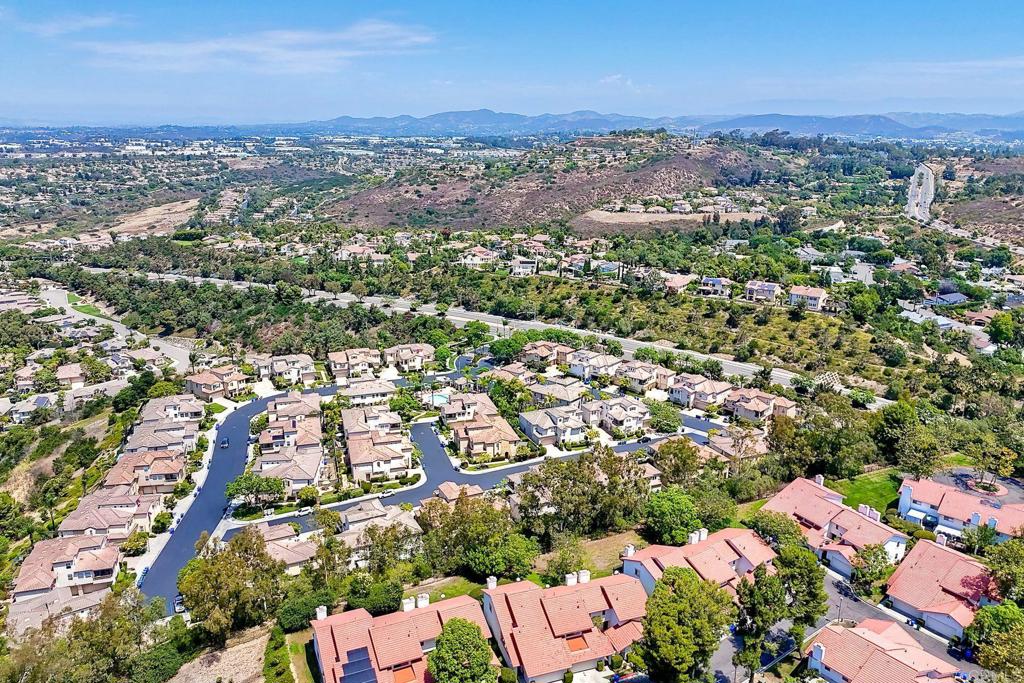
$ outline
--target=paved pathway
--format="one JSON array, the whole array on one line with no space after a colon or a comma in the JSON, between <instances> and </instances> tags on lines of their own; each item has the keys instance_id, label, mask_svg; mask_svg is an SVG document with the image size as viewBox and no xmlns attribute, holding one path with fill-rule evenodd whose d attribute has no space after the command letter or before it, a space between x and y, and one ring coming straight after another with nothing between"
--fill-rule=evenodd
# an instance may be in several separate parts
<instances>
[{"instance_id":1,"label":"paved pathway","mask_svg":"<svg viewBox=\"0 0 1024 683\"><path fill-rule=\"evenodd\" d=\"M77 320L88 320L101 325L110 325L116 333L125 337L134 335L147 336L140 332L130 329L118 321L81 312L71 307L68 298L69 291L48 282L40 292L40 297L50 306L65 309L67 314ZM158 337L148 337L150 345L157 348L163 354L174 361L176 371L184 373L188 370L190 363L188 350L170 343Z\"/></svg>"}]
</instances>

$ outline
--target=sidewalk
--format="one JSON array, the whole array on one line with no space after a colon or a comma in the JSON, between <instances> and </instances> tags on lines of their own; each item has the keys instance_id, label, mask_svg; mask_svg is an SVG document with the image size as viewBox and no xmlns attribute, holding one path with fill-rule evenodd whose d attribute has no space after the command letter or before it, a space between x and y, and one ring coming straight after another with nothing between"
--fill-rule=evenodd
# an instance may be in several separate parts
<instances>
[{"instance_id":1,"label":"sidewalk","mask_svg":"<svg viewBox=\"0 0 1024 683\"><path fill-rule=\"evenodd\" d=\"M218 445L215 443L217 428L239 405L229 401L218 402L222 404L231 403L226 410L214 415L214 425L202 434L207 438L208 444L206 451L203 456L201 468L192 474L192 478L195 488L184 498L179 501L172 512L173 520L169 530L150 539L146 552L136 557L126 557L125 561L128 568L139 573L141 569L152 565L170 540L172 535L172 531L191 508L207 478L210 464L214 450Z\"/></svg>"}]
</instances>

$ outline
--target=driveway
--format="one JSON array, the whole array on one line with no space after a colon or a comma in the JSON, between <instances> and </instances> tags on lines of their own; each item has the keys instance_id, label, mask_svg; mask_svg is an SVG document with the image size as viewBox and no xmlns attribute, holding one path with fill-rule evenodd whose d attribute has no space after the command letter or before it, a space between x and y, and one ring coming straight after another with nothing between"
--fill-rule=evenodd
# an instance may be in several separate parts
<instances>
[{"instance_id":1,"label":"driveway","mask_svg":"<svg viewBox=\"0 0 1024 683\"><path fill-rule=\"evenodd\" d=\"M1024 503L1024 483L1011 477L998 477L997 481L1003 486L1007 488L1007 495L996 497L972 490L967 485L968 480L974 478L976 474L976 469L969 467L956 467L934 474L932 478L936 481L957 488L965 493L983 498L995 498L1000 504L1017 504ZM986 474L986 481L991 481L991 475Z\"/></svg>"},{"instance_id":2,"label":"driveway","mask_svg":"<svg viewBox=\"0 0 1024 683\"><path fill-rule=\"evenodd\" d=\"M888 621L894 621L891 617L874 605L854 597L847 584L830 573L826 573L825 588L828 595L828 613L817 623L816 628L820 628L837 619L849 620L859 622L868 618L882 619ZM711 664L717 683L729 683L744 680L742 671L737 674L732 664L732 657L737 646L732 637L723 640L720 646L712 658ZM930 636L906 627L903 627L927 652L945 661L953 664L968 673L978 674L986 671L978 666L965 661L957 661L947 654L945 645ZM777 629L774 635L789 645L790 641L785 633L788 624ZM772 658L768 657L762 662L765 666L770 663ZM808 629L808 636L814 630Z\"/></svg>"}]
</instances>

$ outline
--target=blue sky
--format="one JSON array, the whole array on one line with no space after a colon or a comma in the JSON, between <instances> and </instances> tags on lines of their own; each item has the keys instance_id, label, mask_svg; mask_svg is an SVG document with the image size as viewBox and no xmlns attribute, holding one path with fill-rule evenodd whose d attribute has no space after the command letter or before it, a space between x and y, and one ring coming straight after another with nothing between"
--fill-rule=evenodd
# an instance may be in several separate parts
<instances>
[{"instance_id":1,"label":"blue sky","mask_svg":"<svg viewBox=\"0 0 1024 683\"><path fill-rule=\"evenodd\" d=\"M1005 113L1024 110L1024 2L962 0L813 2L801 0L692 2L688 0L635 2L465 2L461 1L357 2L352 0L271 2L208 1L74 2L0 0L0 120L58 123L245 123L300 121L344 115L365 116L483 108L532 114L583 109L644 115L783 112L836 114L913 110Z\"/></svg>"}]
</instances>

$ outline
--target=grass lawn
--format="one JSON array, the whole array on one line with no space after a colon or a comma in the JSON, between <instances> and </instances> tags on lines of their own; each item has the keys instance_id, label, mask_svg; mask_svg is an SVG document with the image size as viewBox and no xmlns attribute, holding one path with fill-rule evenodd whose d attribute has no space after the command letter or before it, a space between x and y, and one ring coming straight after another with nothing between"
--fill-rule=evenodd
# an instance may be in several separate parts
<instances>
[{"instance_id":1,"label":"grass lawn","mask_svg":"<svg viewBox=\"0 0 1024 683\"><path fill-rule=\"evenodd\" d=\"M77 311L84 314L93 316L108 320L113 320L112 318L104 313L94 304L73 304L72 307Z\"/></svg>"},{"instance_id":2,"label":"grass lawn","mask_svg":"<svg viewBox=\"0 0 1024 683\"><path fill-rule=\"evenodd\" d=\"M213 415L218 414L225 411L227 409L224 405L214 402L210 402L212 403L207 404L205 409L208 414Z\"/></svg>"},{"instance_id":3,"label":"grass lawn","mask_svg":"<svg viewBox=\"0 0 1024 683\"><path fill-rule=\"evenodd\" d=\"M285 635L292 670L295 674L296 683L321 683L319 671L316 662L312 641L312 629L305 630Z\"/></svg>"},{"instance_id":4,"label":"grass lawn","mask_svg":"<svg viewBox=\"0 0 1024 683\"><path fill-rule=\"evenodd\" d=\"M861 475L852 479L826 482L826 486L841 493L845 496L844 504L856 509L859 504L864 503L883 513L890 507L895 507L899 497L898 490L901 480L897 471L892 468L886 468L872 473Z\"/></svg>"},{"instance_id":5,"label":"grass lawn","mask_svg":"<svg viewBox=\"0 0 1024 683\"><path fill-rule=\"evenodd\" d=\"M412 597L420 593L426 592L429 594L431 603L444 599L467 595L480 600L482 593L483 585L469 580L463 577L456 576L423 583L406 591L404 597Z\"/></svg>"},{"instance_id":6,"label":"grass lawn","mask_svg":"<svg viewBox=\"0 0 1024 683\"><path fill-rule=\"evenodd\" d=\"M748 520L765 505L768 499L766 498L738 505L736 519L730 526L734 528L744 528L744 522Z\"/></svg>"},{"instance_id":7,"label":"grass lawn","mask_svg":"<svg viewBox=\"0 0 1024 683\"><path fill-rule=\"evenodd\" d=\"M68 303L72 305L81 302L81 297L73 292L68 292Z\"/></svg>"}]
</instances>

